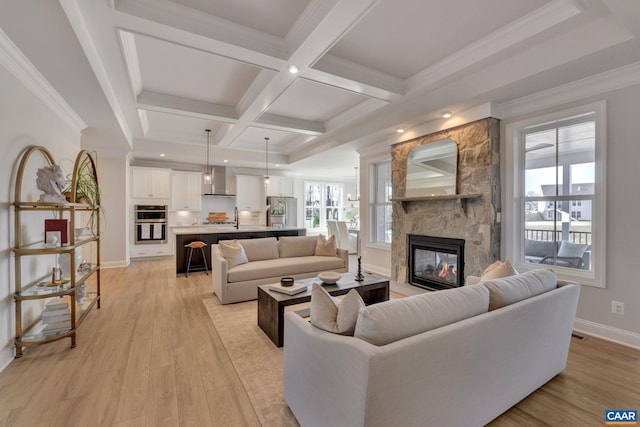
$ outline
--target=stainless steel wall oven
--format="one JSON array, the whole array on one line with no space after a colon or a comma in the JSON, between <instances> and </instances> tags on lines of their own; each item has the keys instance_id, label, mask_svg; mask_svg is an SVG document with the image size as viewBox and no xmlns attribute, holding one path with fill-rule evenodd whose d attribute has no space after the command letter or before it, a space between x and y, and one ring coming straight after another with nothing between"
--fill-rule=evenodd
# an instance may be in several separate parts
<instances>
[{"instance_id":1,"label":"stainless steel wall oven","mask_svg":"<svg viewBox=\"0 0 640 427\"><path fill-rule=\"evenodd\" d=\"M135 205L134 217L135 225L135 244L162 244L167 242L167 219L168 205Z\"/></svg>"}]
</instances>

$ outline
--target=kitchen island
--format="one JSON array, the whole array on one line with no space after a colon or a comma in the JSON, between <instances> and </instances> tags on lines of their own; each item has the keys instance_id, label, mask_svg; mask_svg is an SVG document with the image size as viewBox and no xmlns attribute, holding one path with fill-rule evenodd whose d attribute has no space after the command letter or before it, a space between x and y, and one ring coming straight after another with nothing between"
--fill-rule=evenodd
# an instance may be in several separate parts
<instances>
[{"instance_id":1,"label":"kitchen island","mask_svg":"<svg viewBox=\"0 0 640 427\"><path fill-rule=\"evenodd\" d=\"M176 274L185 273L187 264L187 250L184 246L194 241L201 241L209 245L205 250L207 265L211 268L210 249L211 245L216 244L221 240L226 240L256 238L288 236L302 236L306 235L306 229L298 227L282 227L278 228L267 226L257 226L253 225L241 226L237 229L230 226L205 225L187 226L171 227L172 232L175 234L176 256ZM199 266L203 264L201 252L194 249L191 264Z\"/></svg>"}]
</instances>

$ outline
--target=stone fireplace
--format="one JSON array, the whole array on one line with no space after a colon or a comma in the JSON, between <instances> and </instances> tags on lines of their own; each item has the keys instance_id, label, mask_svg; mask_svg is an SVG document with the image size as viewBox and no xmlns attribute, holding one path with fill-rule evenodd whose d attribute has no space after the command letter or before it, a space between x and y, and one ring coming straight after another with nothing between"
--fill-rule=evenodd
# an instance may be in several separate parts
<instances>
[{"instance_id":1,"label":"stone fireplace","mask_svg":"<svg viewBox=\"0 0 640 427\"><path fill-rule=\"evenodd\" d=\"M498 220L500 208L499 149L499 119L487 118L393 145L391 149L392 161L393 210L392 233L392 280L410 283L414 272L410 267L410 258L415 256L409 248L409 235L416 235L440 238L457 239L464 242L461 255L457 257L455 269L460 278L457 284L440 284L442 289L463 285L465 275L480 275L484 268L500 257L500 224ZM458 147L457 197L421 197L400 201L405 196L406 182L407 158L412 148L446 138L455 141ZM424 254L440 261L446 251L439 255ZM464 195L475 195L467 200ZM426 287L438 288L432 284Z\"/></svg>"}]
</instances>

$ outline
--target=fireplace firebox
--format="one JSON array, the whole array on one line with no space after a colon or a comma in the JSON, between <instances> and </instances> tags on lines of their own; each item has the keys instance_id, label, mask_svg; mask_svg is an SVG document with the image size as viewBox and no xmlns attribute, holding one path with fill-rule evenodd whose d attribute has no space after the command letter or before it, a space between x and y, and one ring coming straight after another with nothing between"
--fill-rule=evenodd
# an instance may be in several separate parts
<instances>
[{"instance_id":1,"label":"fireplace firebox","mask_svg":"<svg viewBox=\"0 0 640 427\"><path fill-rule=\"evenodd\" d=\"M409 284L432 290L438 290L456 288L464 285L464 247L465 241L462 239L446 238L408 234L408 250Z\"/></svg>"}]
</instances>

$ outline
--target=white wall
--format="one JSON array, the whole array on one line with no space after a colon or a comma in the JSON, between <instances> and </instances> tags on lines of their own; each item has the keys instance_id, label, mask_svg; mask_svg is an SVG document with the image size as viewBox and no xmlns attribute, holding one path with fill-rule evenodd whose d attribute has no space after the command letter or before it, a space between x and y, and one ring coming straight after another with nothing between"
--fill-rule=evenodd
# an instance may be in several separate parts
<instances>
[{"instance_id":1,"label":"white wall","mask_svg":"<svg viewBox=\"0 0 640 427\"><path fill-rule=\"evenodd\" d=\"M638 213L640 209L640 193L638 189L638 164L640 157L640 144L638 140L640 133L640 84L622 89L583 99L579 101L561 105L503 121L503 125L554 111L602 100L606 100L607 110L607 171L606 288L602 289L586 286L582 287L577 314L576 329L640 347L640 289L637 270L640 238L640 228L637 223ZM611 312L611 300L623 302L625 306L625 315L616 315Z\"/></svg>"},{"instance_id":2,"label":"white wall","mask_svg":"<svg viewBox=\"0 0 640 427\"><path fill-rule=\"evenodd\" d=\"M98 154L97 168L101 194L101 203L105 214L101 220L101 264L103 268L116 267L126 267L129 263L129 249L128 245L130 221L129 216L129 160L127 155L110 156Z\"/></svg>"},{"instance_id":3,"label":"white wall","mask_svg":"<svg viewBox=\"0 0 640 427\"><path fill-rule=\"evenodd\" d=\"M69 162L73 166L73 160L80 149L80 131L74 129L44 102L41 97L35 95L0 62L0 132L0 142L2 149L2 155L0 171L0 242L0 369L5 367L12 359L14 355L13 339L15 332L15 307L12 296L14 291L14 260L12 251L13 241L13 215L11 207L15 174L20 155L24 148L31 145L42 145L50 151L56 161L65 166ZM39 257L38 262L27 259L23 271L23 279L35 279L54 264L55 258ZM26 197L37 200L40 193L35 184L34 168L45 164L35 165L41 157L33 155L33 165L25 176L23 186L30 188ZM43 229L42 218L32 217L24 222L23 233L35 238ZM25 304L25 317L37 317L36 307Z\"/></svg>"}]
</instances>

